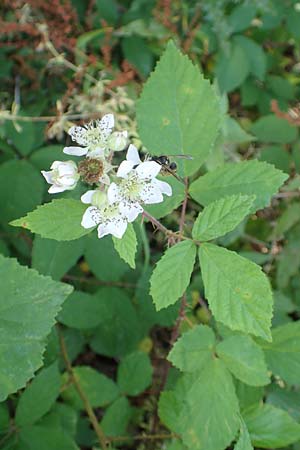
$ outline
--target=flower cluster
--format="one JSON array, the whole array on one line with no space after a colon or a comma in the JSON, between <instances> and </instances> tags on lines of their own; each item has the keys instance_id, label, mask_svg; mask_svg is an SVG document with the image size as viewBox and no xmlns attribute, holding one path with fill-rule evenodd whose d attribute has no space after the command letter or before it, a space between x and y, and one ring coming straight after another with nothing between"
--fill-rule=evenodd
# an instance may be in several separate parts
<instances>
[{"instance_id":1,"label":"flower cluster","mask_svg":"<svg viewBox=\"0 0 300 450\"><path fill-rule=\"evenodd\" d=\"M69 146L64 148L63 152L68 155L85 157L78 165L73 161L55 161L52 165L50 171L42 171L43 176L51 186L47 192L56 193L74 189L79 179L94 187L81 196L81 201L88 206L83 216L81 224L84 228L92 228L98 225L98 238L111 234L118 238L122 238L129 223L133 222L143 211L143 205L163 202L163 195L172 196L172 190L169 184L156 178L160 171L161 165L154 161L149 160L141 161L136 147L130 143L125 160L117 167L112 164L114 153L124 150L127 145L127 131L113 131L114 125L114 118L112 114L107 114L100 120L94 121L82 127L74 125L69 131L69 136L80 146Z\"/></svg>"}]
</instances>

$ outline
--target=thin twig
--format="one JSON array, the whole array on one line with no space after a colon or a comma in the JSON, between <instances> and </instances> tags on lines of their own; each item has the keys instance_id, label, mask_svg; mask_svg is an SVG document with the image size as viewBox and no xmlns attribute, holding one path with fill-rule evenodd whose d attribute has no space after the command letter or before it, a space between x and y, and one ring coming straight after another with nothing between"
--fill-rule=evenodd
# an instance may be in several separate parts
<instances>
[{"instance_id":1,"label":"thin twig","mask_svg":"<svg viewBox=\"0 0 300 450\"><path fill-rule=\"evenodd\" d=\"M92 112L88 113L59 115L45 116L21 116L4 111L0 111L0 120L7 120L19 122L50 122L58 119L62 117L67 120L73 121L71 120L90 119L95 119L103 115L101 112Z\"/></svg>"},{"instance_id":2,"label":"thin twig","mask_svg":"<svg viewBox=\"0 0 300 450\"><path fill-rule=\"evenodd\" d=\"M62 356L68 373L71 381L78 393L82 401L87 414L93 427L98 439L100 446L103 450L107 449L108 442L109 442L104 433L93 410L89 401L85 393L75 375L70 361L68 355L66 346L63 335L61 331L57 325L58 333L61 351Z\"/></svg>"},{"instance_id":3,"label":"thin twig","mask_svg":"<svg viewBox=\"0 0 300 450\"><path fill-rule=\"evenodd\" d=\"M106 286L110 286L128 288L136 288L137 285L133 283L122 282L116 281L106 281L98 280L91 278L74 276L72 275L67 274L63 276L63 280L70 281L76 281L93 285Z\"/></svg>"},{"instance_id":4,"label":"thin twig","mask_svg":"<svg viewBox=\"0 0 300 450\"><path fill-rule=\"evenodd\" d=\"M275 195L274 194L274 198L278 199L283 198L288 198L299 197L300 195L300 191L289 191L287 192L281 192Z\"/></svg>"},{"instance_id":5,"label":"thin twig","mask_svg":"<svg viewBox=\"0 0 300 450\"><path fill-rule=\"evenodd\" d=\"M110 442L117 442L127 440L159 440L170 439L174 438L179 439L178 435L174 433L162 433L160 434L141 435L131 436L119 436L108 438L106 439Z\"/></svg>"}]
</instances>

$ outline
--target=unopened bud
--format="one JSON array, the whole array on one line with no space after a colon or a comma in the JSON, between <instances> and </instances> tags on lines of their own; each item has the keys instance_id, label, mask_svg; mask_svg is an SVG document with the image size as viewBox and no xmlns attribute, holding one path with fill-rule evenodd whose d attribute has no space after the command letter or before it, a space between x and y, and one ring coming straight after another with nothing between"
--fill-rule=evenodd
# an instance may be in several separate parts
<instances>
[{"instance_id":1,"label":"unopened bud","mask_svg":"<svg viewBox=\"0 0 300 450\"><path fill-rule=\"evenodd\" d=\"M121 132L113 132L110 136L108 140L108 146L111 150L116 151L122 151L126 147L127 141L127 137L128 135L127 131L123 131Z\"/></svg>"}]
</instances>

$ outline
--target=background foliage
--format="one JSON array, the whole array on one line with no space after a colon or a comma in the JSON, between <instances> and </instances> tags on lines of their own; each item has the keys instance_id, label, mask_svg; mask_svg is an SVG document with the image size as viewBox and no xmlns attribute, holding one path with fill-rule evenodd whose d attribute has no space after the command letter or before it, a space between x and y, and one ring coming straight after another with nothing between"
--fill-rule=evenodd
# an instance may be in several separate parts
<instances>
[{"instance_id":1,"label":"background foliage","mask_svg":"<svg viewBox=\"0 0 300 450\"><path fill-rule=\"evenodd\" d=\"M299 326L300 210L299 71L300 4L294 0L194 1L142 0L54 0L50 3L38 0L1 2L0 73L0 277L1 281L0 320L0 448L11 450L98 449L104 434L109 448L169 450L279 448L300 450L300 335ZM131 141L145 145L152 154L189 153L195 158L179 168L179 174L192 176L183 230L192 230L194 240L206 241L199 250L188 240L167 248L164 232L153 230L151 223L135 224L122 245L107 237L101 240L73 222L79 222L85 208L76 200L85 189L81 184L73 191L57 195L52 203L39 170L49 167L54 159L71 159L62 153L68 127L113 112L119 127L129 129ZM181 220L184 185L170 179L175 194L160 205L153 205L147 210L175 233ZM177 124L173 130L158 128L165 115ZM198 126L184 126L184 116L193 114ZM170 43L170 38L195 63L195 67ZM236 280L245 287L243 292L233 291ZM272 302L270 284L274 294L274 313L270 332ZM74 212L70 215L62 214L63 207ZM8 224L12 221L24 227L15 228Z\"/></svg>"}]
</instances>

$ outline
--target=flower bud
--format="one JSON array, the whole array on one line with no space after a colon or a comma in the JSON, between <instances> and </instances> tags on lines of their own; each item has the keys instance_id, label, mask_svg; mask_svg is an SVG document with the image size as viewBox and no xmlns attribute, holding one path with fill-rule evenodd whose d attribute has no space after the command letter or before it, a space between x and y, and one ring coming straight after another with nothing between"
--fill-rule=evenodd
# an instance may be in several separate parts
<instances>
[{"instance_id":1,"label":"flower bud","mask_svg":"<svg viewBox=\"0 0 300 450\"><path fill-rule=\"evenodd\" d=\"M70 190L74 189L79 179L79 175L75 161L54 161L50 168L53 170L47 171L43 171L41 172L44 177L48 183L52 185L47 192L51 193L57 193L62 192L66 190Z\"/></svg>"},{"instance_id":2,"label":"flower bud","mask_svg":"<svg viewBox=\"0 0 300 450\"><path fill-rule=\"evenodd\" d=\"M113 132L110 136L108 140L108 146L111 150L116 151L122 151L126 147L127 141L127 137L128 135L127 131L123 131L121 132Z\"/></svg>"}]
</instances>

